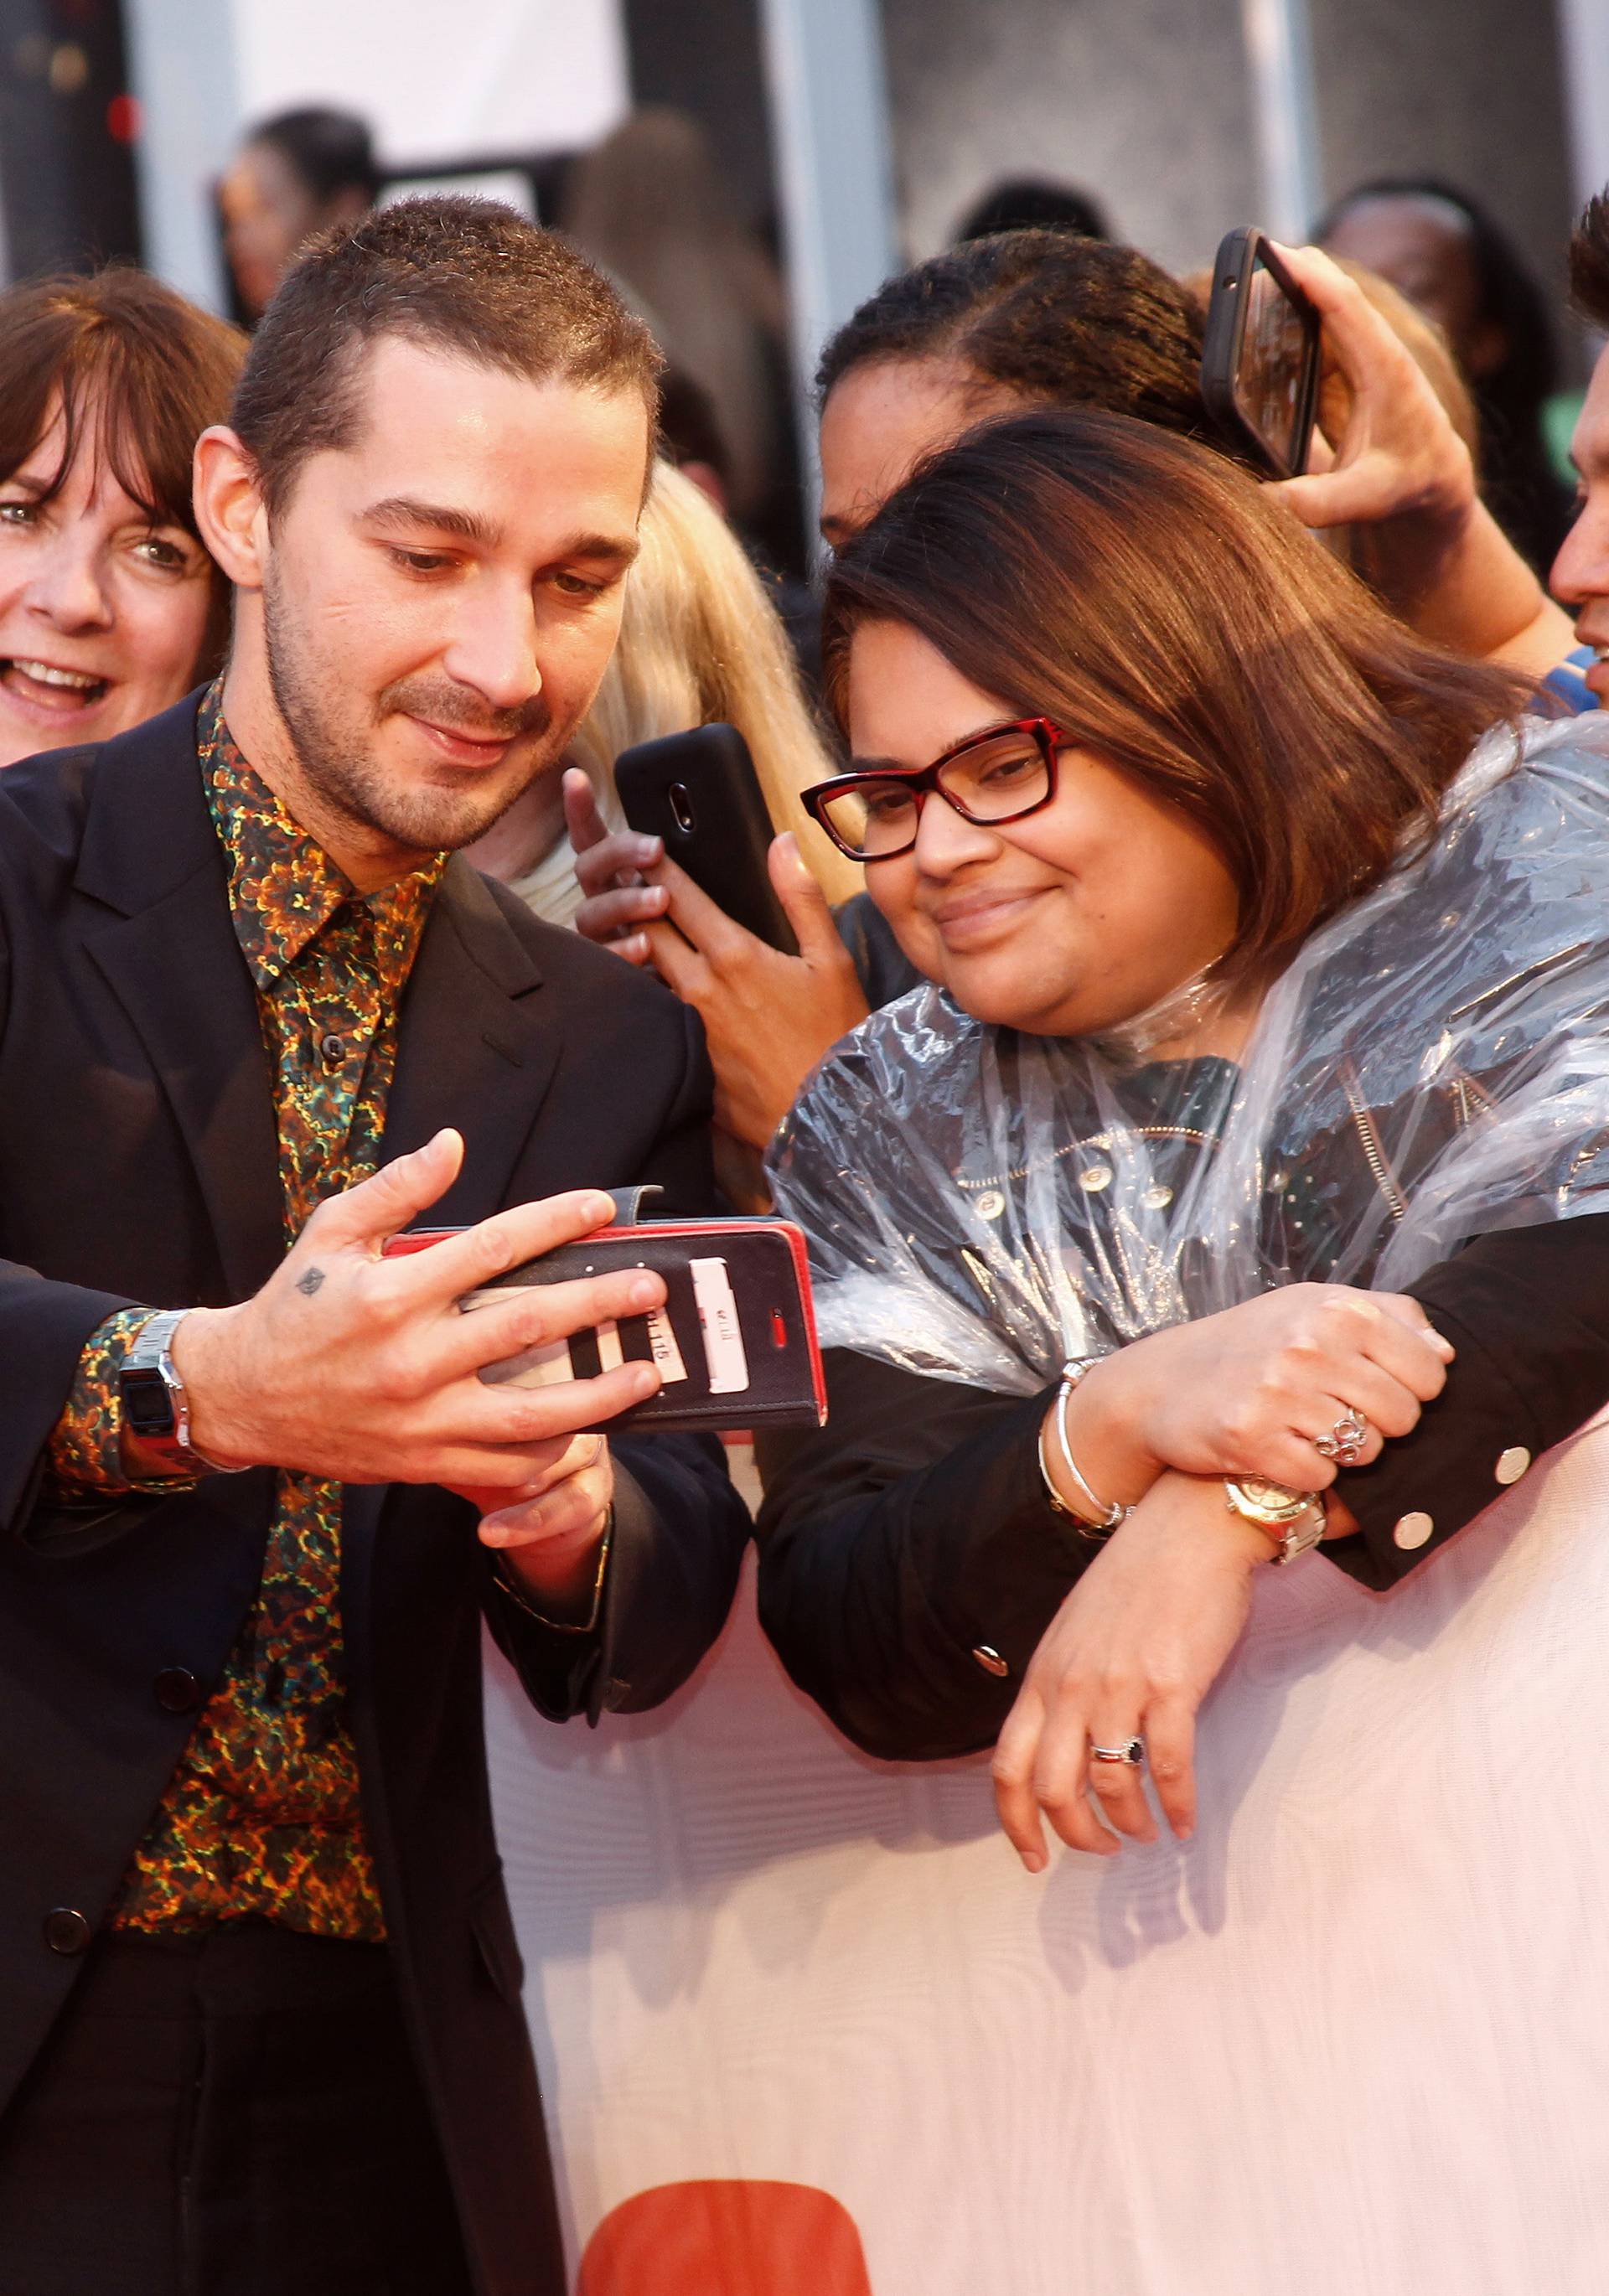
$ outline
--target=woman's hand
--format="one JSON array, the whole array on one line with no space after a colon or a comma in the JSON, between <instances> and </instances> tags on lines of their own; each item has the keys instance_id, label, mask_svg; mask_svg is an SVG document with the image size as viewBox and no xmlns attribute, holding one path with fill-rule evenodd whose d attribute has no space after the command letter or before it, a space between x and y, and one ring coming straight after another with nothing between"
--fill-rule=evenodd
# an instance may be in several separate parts
<instances>
[{"instance_id":1,"label":"woman's hand","mask_svg":"<svg viewBox=\"0 0 1609 2296\"><path fill-rule=\"evenodd\" d=\"M603 818L591 782L582 769L571 767L563 772L562 784L567 831L575 857L574 874L585 898L574 921L578 932L637 965L649 964L652 955L646 927L662 918L669 898L662 885L648 883L643 873L663 860L663 840L628 830L612 832Z\"/></svg>"},{"instance_id":2,"label":"woman's hand","mask_svg":"<svg viewBox=\"0 0 1609 2296\"><path fill-rule=\"evenodd\" d=\"M1065 1419L1069 1447L1096 1493L1105 1499L1132 1502L1170 1468L1194 1476L1259 1475L1298 1489L1320 1489L1334 1481L1337 1465L1314 1447L1351 1408L1369 1423L1352 1464L1377 1458L1384 1440L1411 1432L1424 1405L1441 1391L1454 1351L1411 1296L1305 1283L1282 1287L1229 1309L1162 1331L1118 1350L1092 1367L1069 1399ZM1047 1424L1043 1456L1062 1485L1055 1429ZM1061 1494L1078 1513L1088 1511L1070 1488Z\"/></svg>"},{"instance_id":3,"label":"woman's hand","mask_svg":"<svg viewBox=\"0 0 1609 2296\"><path fill-rule=\"evenodd\" d=\"M1255 1569L1276 1553L1270 1538L1228 1509L1222 1484L1170 1473L1163 1477L1079 1579L1040 1642L997 1743L992 1772L1000 1821L1030 1873L1038 1873L1047 1862L1043 1818L1069 1846L1100 1855L1114 1854L1123 1835L1145 1842L1158 1836L1137 1767L1089 1759L1091 1743L1113 1746L1140 1736L1159 1800L1176 1835L1188 1839L1195 1821L1194 1742L1195 1711L1243 1632Z\"/></svg>"},{"instance_id":4,"label":"woman's hand","mask_svg":"<svg viewBox=\"0 0 1609 2296\"><path fill-rule=\"evenodd\" d=\"M651 962L670 988L701 1013L716 1075L715 1116L718 1126L742 1142L763 1150L792 1105L810 1070L838 1040L867 1016L868 1004L825 898L789 833L776 839L769 853L769 877L800 946L798 956L783 955L734 922L663 853L661 841L624 832L606 837L585 775L571 772L564 781L570 832L578 855L576 875L589 897L577 918L578 929L636 962ZM632 873L645 881L632 886L620 881ZM595 824L597 841L584 844Z\"/></svg>"},{"instance_id":5,"label":"woman's hand","mask_svg":"<svg viewBox=\"0 0 1609 2296\"><path fill-rule=\"evenodd\" d=\"M1570 619L1555 605L1480 501L1471 455L1420 366L1353 280L1318 249L1281 249L1279 253L1322 315L1326 403L1343 396L1347 411L1333 448L1316 434L1310 472L1275 488L1302 523L1318 529L1351 526L1369 581L1419 634L1478 657L1493 658L1539 678L1555 668L1575 644Z\"/></svg>"},{"instance_id":6,"label":"woman's hand","mask_svg":"<svg viewBox=\"0 0 1609 2296\"><path fill-rule=\"evenodd\" d=\"M1349 275L1319 249L1280 249L1279 255L1322 316L1322 414L1329 418L1330 438L1316 441L1310 473L1279 484L1277 489L1304 523L1318 529L1412 517L1455 529L1472 514L1478 499L1472 456L1425 374L1402 340ZM1338 437L1333 428L1337 401L1345 411Z\"/></svg>"}]
</instances>

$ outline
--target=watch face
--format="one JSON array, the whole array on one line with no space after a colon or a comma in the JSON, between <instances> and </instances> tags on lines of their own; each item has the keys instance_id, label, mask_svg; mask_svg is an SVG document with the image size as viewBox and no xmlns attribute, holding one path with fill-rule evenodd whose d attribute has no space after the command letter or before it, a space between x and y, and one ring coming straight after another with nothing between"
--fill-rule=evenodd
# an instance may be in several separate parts
<instances>
[{"instance_id":1,"label":"watch face","mask_svg":"<svg viewBox=\"0 0 1609 2296\"><path fill-rule=\"evenodd\" d=\"M171 1397L160 1371L155 1368L130 1368L125 1365L119 1380L124 1419L132 1434L145 1439L171 1439L175 1431L175 1418Z\"/></svg>"},{"instance_id":2,"label":"watch face","mask_svg":"<svg viewBox=\"0 0 1609 2296\"><path fill-rule=\"evenodd\" d=\"M1306 1495L1294 1492L1288 1487L1259 1477L1241 1477L1236 1479L1240 1490L1247 1500L1255 1506L1279 1513L1305 1512L1310 1502Z\"/></svg>"}]
</instances>

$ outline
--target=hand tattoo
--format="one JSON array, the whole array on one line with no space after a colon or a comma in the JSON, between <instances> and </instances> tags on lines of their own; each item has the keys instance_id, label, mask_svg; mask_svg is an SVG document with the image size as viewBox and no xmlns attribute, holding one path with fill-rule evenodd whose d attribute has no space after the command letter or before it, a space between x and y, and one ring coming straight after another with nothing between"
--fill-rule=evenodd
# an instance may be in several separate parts
<instances>
[{"instance_id":1,"label":"hand tattoo","mask_svg":"<svg viewBox=\"0 0 1609 2296\"><path fill-rule=\"evenodd\" d=\"M316 1267L308 1268L297 1281L296 1288L306 1296L312 1297L322 1285L325 1279L324 1271Z\"/></svg>"}]
</instances>

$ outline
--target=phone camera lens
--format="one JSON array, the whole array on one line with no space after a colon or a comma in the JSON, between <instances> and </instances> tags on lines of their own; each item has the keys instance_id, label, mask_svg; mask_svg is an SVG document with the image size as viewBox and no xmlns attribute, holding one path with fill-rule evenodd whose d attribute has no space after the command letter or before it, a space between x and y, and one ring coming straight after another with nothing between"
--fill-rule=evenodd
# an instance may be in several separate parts
<instances>
[{"instance_id":1,"label":"phone camera lens","mask_svg":"<svg viewBox=\"0 0 1609 2296\"><path fill-rule=\"evenodd\" d=\"M678 782L669 784L668 798L672 816L677 828L685 835L691 835L695 825L694 808L690 793L685 785Z\"/></svg>"}]
</instances>

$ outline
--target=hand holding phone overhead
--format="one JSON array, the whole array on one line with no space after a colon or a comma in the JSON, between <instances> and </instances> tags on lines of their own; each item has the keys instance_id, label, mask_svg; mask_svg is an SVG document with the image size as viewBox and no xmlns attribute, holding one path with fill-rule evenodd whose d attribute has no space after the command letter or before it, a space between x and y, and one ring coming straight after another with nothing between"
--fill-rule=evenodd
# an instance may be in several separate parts
<instances>
[{"instance_id":1,"label":"hand holding phone overhead","mask_svg":"<svg viewBox=\"0 0 1609 2296\"><path fill-rule=\"evenodd\" d=\"M1322 347L1320 313L1263 234L1252 226L1227 234L1215 258L1200 381L1203 401L1228 439L1269 476L1283 480L1306 471L1318 403Z\"/></svg>"}]
</instances>

